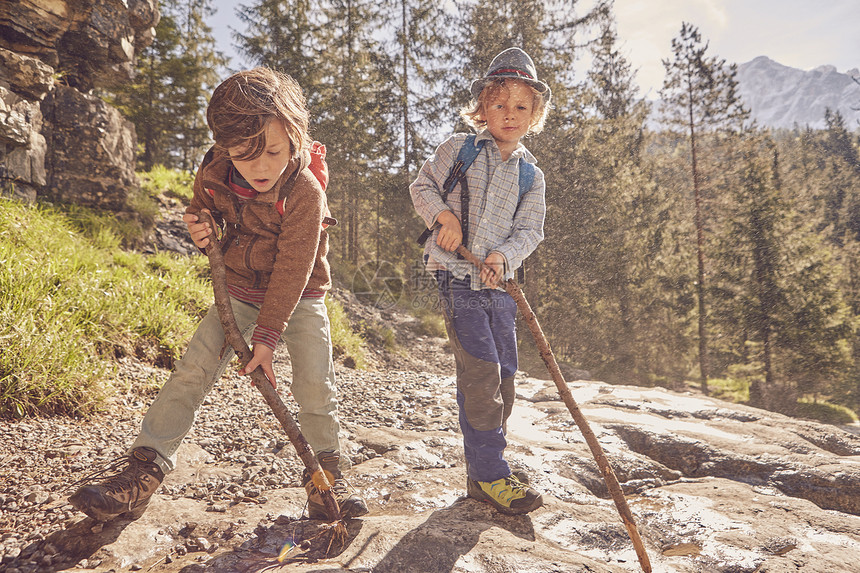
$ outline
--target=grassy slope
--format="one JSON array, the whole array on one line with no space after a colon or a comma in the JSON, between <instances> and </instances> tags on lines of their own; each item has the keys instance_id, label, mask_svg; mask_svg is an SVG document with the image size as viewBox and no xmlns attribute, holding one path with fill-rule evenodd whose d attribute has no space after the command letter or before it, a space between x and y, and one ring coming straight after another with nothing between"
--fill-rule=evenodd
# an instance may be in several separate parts
<instances>
[{"instance_id":1,"label":"grassy slope","mask_svg":"<svg viewBox=\"0 0 860 573\"><path fill-rule=\"evenodd\" d=\"M129 354L155 365L171 368L212 299L205 256L186 257L167 253L144 255L120 249L119 235L124 233L123 226L110 215L73 207L61 211L54 207L26 205L0 196L0 418L42 414L86 415L96 411L105 398L114 392L116 359ZM335 353L351 355L360 366L363 341L350 326L341 306L328 300Z\"/></svg>"},{"instance_id":2,"label":"grassy slope","mask_svg":"<svg viewBox=\"0 0 860 573\"><path fill-rule=\"evenodd\" d=\"M80 414L90 413L111 390L109 382L113 359L130 353L156 364L169 365L177 357L201 313L211 302L204 257L182 258L166 254L146 256L120 250L108 217L91 214L83 224L81 216L70 217L53 208L27 205L0 198L0 416L19 416L36 412Z\"/></svg>"}]
</instances>

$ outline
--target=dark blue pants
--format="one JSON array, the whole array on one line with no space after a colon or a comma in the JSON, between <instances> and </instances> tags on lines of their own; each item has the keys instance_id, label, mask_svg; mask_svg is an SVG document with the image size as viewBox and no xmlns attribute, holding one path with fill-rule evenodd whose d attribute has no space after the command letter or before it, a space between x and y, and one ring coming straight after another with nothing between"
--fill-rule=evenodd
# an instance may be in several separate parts
<instances>
[{"instance_id":1,"label":"dark blue pants","mask_svg":"<svg viewBox=\"0 0 860 573\"><path fill-rule=\"evenodd\" d=\"M437 276L440 298L449 338L455 355L460 426L464 437L464 449L470 479L488 482L510 475L511 471L503 456L506 445L505 422L511 413L515 395L514 378L517 366L516 325L516 303L506 292L489 289L474 291L470 289L470 278L461 281L446 271L438 271Z\"/></svg>"}]
</instances>

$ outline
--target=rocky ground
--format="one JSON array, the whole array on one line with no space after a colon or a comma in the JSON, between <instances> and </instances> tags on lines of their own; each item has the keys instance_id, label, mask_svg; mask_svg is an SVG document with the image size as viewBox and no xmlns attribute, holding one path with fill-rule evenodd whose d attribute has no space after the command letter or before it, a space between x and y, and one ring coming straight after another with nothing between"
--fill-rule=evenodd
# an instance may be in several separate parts
<instances>
[{"instance_id":1,"label":"rocky ground","mask_svg":"<svg viewBox=\"0 0 860 573\"><path fill-rule=\"evenodd\" d=\"M87 420L37 419L5 424L0 439L0 570L12 573L76 570L218 572L274 570L332 572L615 572L640 570L636 556L591 455L550 381L520 376L517 406L509 428L509 457L544 493L546 506L527 516L509 518L465 497L464 472L454 399L453 365L444 340L416 337L364 371L337 366L345 452L353 466L346 474L352 486L366 498L372 513L348 523L346 539L328 546L333 535L326 524L306 519L304 491L299 487L301 462L255 389L231 369L209 397L180 452L181 468L169 476L142 518L99 524L74 511L65 501L72 483L118 456L133 439L151 395L125 394L103 415ZM860 438L839 428L789 418L692 394L572 380L572 391L607 453L635 516L655 571L712 572L852 572L860 550ZM126 361L119 372L141 389L167 377L165 372ZM289 405L289 356L278 354L282 393ZM382 313L379 318L397 326L403 340L409 331L409 318ZM283 564L274 560L285 543L293 546Z\"/></svg>"},{"instance_id":2,"label":"rocky ground","mask_svg":"<svg viewBox=\"0 0 860 573\"><path fill-rule=\"evenodd\" d=\"M75 511L65 500L74 483L117 457L134 438L153 391L169 373L127 360L119 363L117 376L129 388L102 414L86 420L55 418L0 423L0 570L10 573L72 571L249 572L257 571L414 573L601 572L641 571L640 564L593 458L551 382L518 373L518 401L509 424L508 459L544 493L545 506L526 516L508 517L465 497L462 449L457 423L452 360L444 339L420 336L416 321L406 314L363 307L343 291L336 293L357 319L387 325L395 335L393 341L368 347L366 371L337 365L344 454L353 463L345 477L367 499L371 514L349 522L338 538L328 524L307 519L298 457L257 391L231 368L209 396L179 454L180 469L169 475L142 518L99 524ZM690 392L676 392L571 379L571 390L608 456L635 517L655 572L763 572L846 573L860 571L860 438L850 431L722 402ZM289 356L279 352L276 368L284 401L294 410L289 393ZM281 564L275 558L284 546L289 550Z\"/></svg>"}]
</instances>

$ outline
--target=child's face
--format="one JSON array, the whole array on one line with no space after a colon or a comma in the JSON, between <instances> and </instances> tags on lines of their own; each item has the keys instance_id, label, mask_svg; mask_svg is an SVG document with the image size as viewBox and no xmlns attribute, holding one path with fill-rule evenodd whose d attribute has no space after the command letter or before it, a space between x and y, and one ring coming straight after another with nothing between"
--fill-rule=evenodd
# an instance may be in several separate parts
<instances>
[{"instance_id":1,"label":"child's face","mask_svg":"<svg viewBox=\"0 0 860 573\"><path fill-rule=\"evenodd\" d=\"M234 165L244 179L249 182L256 191L261 193L271 190L283 173L292 158L290 144L287 133L282 121L271 120L266 128L265 132L267 145L262 155L254 159L248 160L238 160L233 158L242 156L245 147L229 147L228 151Z\"/></svg>"},{"instance_id":2,"label":"child's face","mask_svg":"<svg viewBox=\"0 0 860 573\"><path fill-rule=\"evenodd\" d=\"M517 80L506 80L504 88L498 91L495 97L487 100L484 105L484 118L487 123L487 128L495 139L501 148L515 146L530 128L533 109L533 93L525 83Z\"/></svg>"}]
</instances>

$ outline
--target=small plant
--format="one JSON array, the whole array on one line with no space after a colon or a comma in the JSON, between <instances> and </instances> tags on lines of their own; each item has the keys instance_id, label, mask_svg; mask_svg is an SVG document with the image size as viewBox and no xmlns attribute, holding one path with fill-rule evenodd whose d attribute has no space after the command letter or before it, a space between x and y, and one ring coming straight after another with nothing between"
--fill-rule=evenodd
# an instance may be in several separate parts
<instances>
[{"instance_id":1,"label":"small plant","mask_svg":"<svg viewBox=\"0 0 860 573\"><path fill-rule=\"evenodd\" d=\"M157 165L147 172L138 172L137 174L141 181L141 187L149 196L154 197L161 195L178 199L186 204L191 200L194 174L187 171L167 168L161 165Z\"/></svg>"},{"instance_id":2,"label":"small plant","mask_svg":"<svg viewBox=\"0 0 860 573\"><path fill-rule=\"evenodd\" d=\"M357 368L363 368L367 365L364 356L364 338L353 330L347 315L341 303L330 296L326 296L325 301L329 317L333 351L334 357L341 357L345 363L351 363Z\"/></svg>"},{"instance_id":3,"label":"small plant","mask_svg":"<svg viewBox=\"0 0 860 573\"><path fill-rule=\"evenodd\" d=\"M419 321L418 334L431 337L446 338L447 334L444 318L442 315L441 310L432 308L421 307L414 310L413 313Z\"/></svg>"},{"instance_id":4,"label":"small plant","mask_svg":"<svg viewBox=\"0 0 860 573\"><path fill-rule=\"evenodd\" d=\"M734 403L745 403L749 401L749 388L750 384L748 380L743 378L712 378L708 380L708 385L711 396Z\"/></svg>"}]
</instances>

